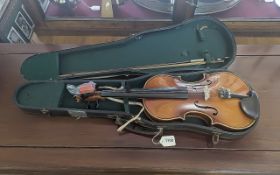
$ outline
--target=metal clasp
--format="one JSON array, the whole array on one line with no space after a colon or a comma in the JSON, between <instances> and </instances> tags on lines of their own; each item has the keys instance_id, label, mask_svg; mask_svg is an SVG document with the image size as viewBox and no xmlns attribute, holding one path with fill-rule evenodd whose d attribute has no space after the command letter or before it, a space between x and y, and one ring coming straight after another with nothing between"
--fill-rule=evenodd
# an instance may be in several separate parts
<instances>
[{"instance_id":1,"label":"metal clasp","mask_svg":"<svg viewBox=\"0 0 280 175\"><path fill-rule=\"evenodd\" d=\"M77 120L81 118L87 118L88 117L86 112L85 111L75 110L69 110L67 111L69 115L77 119Z\"/></svg>"},{"instance_id":2,"label":"metal clasp","mask_svg":"<svg viewBox=\"0 0 280 175\"><path fill-rule=\"evenodd\" d=\"M44 108L40 110L42 114L46 115L49 114L49 110L46 109Z\"/></svg>"},{"instance_id":3,"label":"metal clasp","mask_svg":"<svg viewBox=\"0 0 280 175\"><path fill-rule=\"evenodd\" d=\"M219 133L215 132L214 134L213 132L212 139L212 143L213 145L217 145L219 143L220 139L220 137L221 133Z\"/></svg>"}]
</instances>

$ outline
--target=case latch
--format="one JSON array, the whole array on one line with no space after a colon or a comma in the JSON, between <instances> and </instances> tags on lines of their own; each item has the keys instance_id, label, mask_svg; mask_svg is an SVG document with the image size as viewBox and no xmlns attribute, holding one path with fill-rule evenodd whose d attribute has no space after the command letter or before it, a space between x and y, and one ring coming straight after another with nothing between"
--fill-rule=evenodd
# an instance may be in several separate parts
<instances>
[{"instance_id":1,"label":"case latch","mask_svg":"<svg viewBox=\"0 0 280 175\"><path fill-rule=\"evenodd\" d=\"M221 134L217 132L214 132L212 136L212 143L213 145L217 145L218 144L220 140L220 136Z\"/></svg>"},{"instance_id":2,"label":"case latch","mask_svg":"<svg viewBox=\"0 0 280 175\"><path fill-rule=\"evenodd\" d=\"M83 118L87 118L88 117L86 112L85 111L75 110L68 110L68 114L73 117L77 119Z\"/></svg>"},{"instance_id":3,"label":"case latch","mask_svg":"<svg viewBox=\"0 0 280 175\"><path fill-rule=\"evenodd\" d=\"M44 108L40 110L42 114L47 115L49 114L49 110L48 110Z\"/></svg>"}]
</instances>

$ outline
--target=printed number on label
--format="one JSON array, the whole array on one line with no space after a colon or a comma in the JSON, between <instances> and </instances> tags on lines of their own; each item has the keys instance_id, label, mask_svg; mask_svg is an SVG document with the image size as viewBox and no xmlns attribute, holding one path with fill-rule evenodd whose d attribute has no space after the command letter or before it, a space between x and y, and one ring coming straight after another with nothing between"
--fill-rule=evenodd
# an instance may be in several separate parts
<instances>
[{"instance_id":1,"label":"printed number on label","mask_svg":"<svg viewBox=\"0 0 280 175\"><path fill-rule=\"evenodd\" d=\"M167 147L176 146L176 144L175 137L173 136L162 136L159 142L160 142L160 143L163 147Z\"/></svg>"}]
</instances>

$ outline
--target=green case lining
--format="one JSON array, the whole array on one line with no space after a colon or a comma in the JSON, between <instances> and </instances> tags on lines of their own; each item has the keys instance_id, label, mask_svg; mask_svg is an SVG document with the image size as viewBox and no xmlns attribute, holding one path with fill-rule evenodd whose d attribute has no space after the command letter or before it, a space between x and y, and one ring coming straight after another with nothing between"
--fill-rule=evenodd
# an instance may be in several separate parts
<instances>
[{"instance_id":1,"label":"green case lining","mask_svg":"<svg viewBox=\"0 0 280 175\"><path fill-rule=\"evenodd\" d=\"M184 66L184 68L208 68L212 69L227 68L235 58L236 47L233 35L229 32L223 24L215 19L210 17L199 17L184 22L178 25L144 32L125 39L109 43L100 44L91 46L85 46L77 48L54 52L38 54L30 57L22 64L21 72L26 80L51 80L60 79L58 75L86 72L93 72L105 70L130 70L128 68L149 65L164 64L189 61L204 58L208 63L213 59L220 58L225 59L223 63L188 66ZM170 68L161 68L152 70L141 70L142 73L161 72Z\"/></svg>"}]
</instances>

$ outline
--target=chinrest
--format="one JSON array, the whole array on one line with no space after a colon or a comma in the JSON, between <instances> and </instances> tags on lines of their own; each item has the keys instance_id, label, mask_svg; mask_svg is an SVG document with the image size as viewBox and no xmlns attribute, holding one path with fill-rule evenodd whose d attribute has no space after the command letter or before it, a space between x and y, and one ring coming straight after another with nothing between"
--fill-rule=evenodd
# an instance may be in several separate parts
<instances>
[{"instance_id":1,"label":"chinrest","mask_svg":"<svg viewBox=\"0 0 280 175\"><path fill-rule=\"evenodd\" d=\"M243 112L249 116L247 117L249 117L255 120L258 119L258 118L260 114L260 106L258 98L255 92L254 91L250 91L249 97L245 98L243 98L240 102L240 106Z\"/></svg>"}]
</instances>

